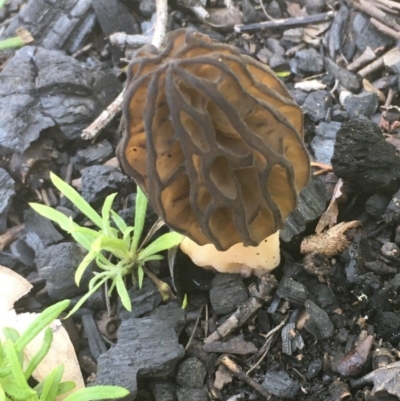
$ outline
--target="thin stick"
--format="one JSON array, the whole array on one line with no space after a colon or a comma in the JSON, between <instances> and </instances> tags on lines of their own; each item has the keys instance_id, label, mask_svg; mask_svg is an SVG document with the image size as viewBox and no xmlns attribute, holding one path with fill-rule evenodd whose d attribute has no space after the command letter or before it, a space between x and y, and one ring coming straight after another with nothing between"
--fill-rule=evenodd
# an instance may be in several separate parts
<instances>
[{"instance_id":1,"label":"thin stick","mask_svg":"<svg viewBox=\"0 0 400 401\"><path fill-rule=\"evenodd\" d=\"M237 328L242 326L263 304L265 302L271 299L271 292L277 285L276 279L272 276L263 276L259 285L258 292L252 296L240 307L215 331L208 336L204 341L205 344L211 343L219 340L227 336Z\"/></svg>"},{"instance_id":2,"label":"thin stick","mask_svg":"<svg viewBox=\"0 0 400 401\"><path fill-rule=\"evenodd\" d=\"M203 303L199 312L194 326L193 327L191 335L187 344L185 347L185 351L187 351L192 341L199 323L201 317L205 304Z\"/></svg>"},{"instance_id":3,"label":"thin stick","mask_svg":"<svg viewBox=\"0 0 400 401\"><path fill-rule=\"evenodd\" d=\"M400 32L396 31L393 29L382 23L376 19L375 18L371 18L370 20L371 24L377 28L380 32L388 36L390 36L397 40L399 40L400 38Z\"/></svg>"},{"instance_id":4,"label":"thin stick","mask_svg":"<svg viewBox=\"0 0 400 401\"><path fill-rule=\"evenodd\" d=\"M124 91L124 89L118 96L87 128L83 130L81 137L86 140L91 140L97 136L114 118L121 111ZM159 48L162 44L166 35L168 18L168 0L156 0L156 20L153 37L151 42L154 46Z\"/></svg>"},{"instance_id":5,"label":"thin stick","mask_svg":"<svg viewBox=\"0 0 400 401\"><path fill-rule=\"evenodd\" d=\"M276 20L250 24L246 25L235 25L234 30L240 33L247 32L251 32L269 29L284 28L292 28L322 22L328 21L334 17L334 11L329 11L329 12L311 15L309 16L295 18L281 19L276 19Z\"/></svg>"},{"instance_id":6,"label":"thin stick","mask_svg":"<svg viewBox=\"0 0 400 401\"><path fill-rule=\"evenodd\" d=\"M381 56L365 67L358 71L358 74L362 77L364 78L371 73L372 73L378 70L384 66L384 57L386 54L385 52L385 54Z\"/></svg>"},{"instance_id":7,"label":"thin stick","mask_svg":"<svg viewBox=\"0 0 400 401\"><path fill-rule=\"evenodd\" d=\"M156 0L156 22L153 36L152 43L155 47L159 48L162 46L166 33L167 29L168 15L168 0Z\"/></svg>"},{"instance_id":8,"label":"thin stick","mask_svg":"<svg viewBox=\"0 0 400 401\"><path fill-rule=\"evenodd\" d=\"M236 376L242 381L246 382L250 386L268 400L271 396L262 386L253 379L245 374L247 373L242 370L240 366L235 363L232 359L225 355L220 360L223 365Z\"/></svg>"}]
</instances>

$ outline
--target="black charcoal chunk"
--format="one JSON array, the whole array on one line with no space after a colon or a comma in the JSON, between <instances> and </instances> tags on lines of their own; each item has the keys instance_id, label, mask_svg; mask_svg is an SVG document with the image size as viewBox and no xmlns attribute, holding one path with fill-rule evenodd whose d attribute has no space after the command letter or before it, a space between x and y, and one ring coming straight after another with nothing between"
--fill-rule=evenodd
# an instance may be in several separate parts
<instances>
[{"instance_id":1,"label":"black charcoal chunk","mask_svg":"<svg viewBox=\"0 0 400 401\"><path fill-rule=\"evenodd\" d=\"M314 153L315 159L319 162L327 164L331 164L331 159L333 155L335 142L337 133L341 126L341 123L333 121L329 122L322 121L316 129L316 135L312 140L310 145Z\"/></svg>"},{"instance_id":2,"label":"black charcoal chunk","mask_svg":"<svg viewBox=\"0 0 400 401\"><path fill-rule=\"evenodd\" d=\"M15 182L5 169L0 168L0 234L6 231L7 227L7 219L11 204L13 198L15 194Z\"/></svg>"},{"instance_id":3,"label":"black charcoal chunk","mask_svg":"<svg viewBox=\"0 0 400 401\"><path fill-rule=\"evenodd\" d=\"M308 297L308 291L304 285L290 278L284 277L281 281L277 290L277 294L282 298L298 306L303 307L305 302Z\"/></svg>"},{"instance_id":4,"label":"black charcoal chunk","mask_svg":"<svg viewBox=\"0 0 400 401\"><path fill-rule=\"evenodd\" d=\"M366 193L379 193L386 192L393 193L398 187L400 180L400 157L397 155L395 147L386 142L379 127L374 123L365 118L359 117L342 124L342 128L338 131L332 161L333 170L336 175L362 188Z\"/></svg>"},{"instance_id":5,"label":"black charcoal chunk","mask_svg":"<svg viewBox=\"0 0 400 401\"><path fill-rule=\"evenodd\" d=\"M387 48L393 45L394 41L392 38L379 32L370 22L370 17L361 13L357 13L353 21L353 29L355 36L355 42L357 47L359 51L363 52L368 46L373 50L383 47L383 48Z\"/></svg>"},{"instance_id":6,"label":"black charcoal chunk","mask_svg":"<svg viewBox=\"0 0 400 401\"><path fill-rule=\"evenodd\" d=\"M207 352L224 353L241 355L252 354L258 351L257 347L251 342L244 340L242 334L229 340L225 342L215 341L211 343L207 343L203 345L203 349Z\"/></svg>"},{"instance_id":7,"label":"black charcoal chunk","mask_svg":"<svg viewBox=\"0 0 400 401\"><path fill-rule=\"evenodd\" d=\"M313 48L308 48L296 52L294 58L291 59L290 62L291 71L297 75L310 74L317 74L323 71L324 67L324 61L322 56Z\"/></svg>"},{"instance_id":8,"label":"black charcoal chunk","mask_svg":"<svg viewBox=\"0 0 400 401\"><path fill-rule=\"evenodd\" d=\"M50 297L55 300L61 300L73 297L86 291L89 280L93 277L92 267L88 268L83 275L79 286L76 285L74 276L77 268L87 253L87 251L79 245L75 243L63 243L50 246L44 250L37 253L35 261L38 270L39 276L46 279L46 285L47 291Z\"/></svg>"},{"instance_id":9,"label":"black charcoal chunk","mask_svg":"<svg viewBox=\"0 0 400 401\"><path fill-rule=\"evenodd\" d=\"M85 334L88 340L89 344L89 348L92 355L96 361L100 355L106 352L107 348L94 320L93 315L89 313L82 315L82 322Z\"/></svg>"},{"instance_id":10,"label":"black charcoal chunk","mask_svg":"<svg viewBox=\"0 0 400 401\"><path fill-rule=\"evenodd\" d=\"M374 194L367 200L365 205L365 209L368 214L368 215L377 220L381 220L382 219L388 205L390 201L390 199L387 195L381 194Z\"/></svg>"},{"instance_id":11,"label":"black charcoal chunk","mask_svg":"<svg viewBox=\"0 0 400 401\"><path fill-rule=\"evenodd\" d=\"M387 223L391 224L396 223L396 224L400 222L400 190L394 194L392 199L389 203L387 207L384 215L384 219Z\"/></svg>"},{"instance_id":12,"label":"black charcoal chunk","mask_svg":"<svg viewBox=\"0 0 400 401\"><path fill-rule=\"evenodd\" d=\"M120 89L120 83L111 71L106 69L96 72L60 51L48 50L38 47L26 46L16 52L13 58L9 60L7 64L0 74L0 149L3 153L24 152L33 141L37 140L43 130L54 127L56 132L66 140L72 140L80 138L82 132L118 94Z\"/></svg>"},{"instance_id":13,"label":"black charcoal chunk","mask_svg":"<svg viewBox=\"0 0 400 401\"><path fill-rule=\"evenodd\" d=\"M400 250L398 246L394 243L389 241L385 243L384 244L381 249L382 254L389 259L394 260L398 259L400 255Z\"/></svg>"},{"instance_id":14,"label":"black charcoal chunk","mask_svg":"<svg viewBox=\"0 0 400 401\"><path fill-rule=\"evenodd\" d=\"M217 274L212 281L212 287L210 291L210 301L216 314L221 315L227 314L236 310L238 306L247 300L248 298L246 287L241 276L234 274L226 275L228 274Z\"/></svg>"},{"instance_id":15,"label":"black charcoal chunk","mask_svg":"<svg viewBox=\"0 0 400 401\"><path fill-rule=\"evenodd\" d=\"M25 240L28 245L36 252L43 250L50 245L54 244L63 240L64 238L60 232L58 231L50 220L40 215L32 209L27 209L24 214L25 228L24 232L25 234Z\"/></svg>"},{"instance_id":16,"label":"black charcoal chunk","mask_svg":"<svg viewBox=\"0 0 400 401\"><path fill-rule=\"evenodd\" d=\"M327 114L328 108L332 106L332 95L327 91L322 90L318 90L309 94L306 99L302 107L305 114L310 117L311 120L317 123L325 119Z\"/></svg>"},{"instance_id":17,"label":"black charcoal chunk","mask_svg":"<svg viewBox=\"0 0 400 401\"><path fill-rule=\"evenodd\" d=\"M177 390L177 395L178 401L209 401L208 392L207 388L205 387L204 387L200 389L192 388L181 388Z\"/></svg>"},{"instance_id":18,"label":"black charcoal chunk","mask_svg":"<svg viewBox=\"0 0 400 401\"><path fill-rule=\"evenodd\" d=\"M338 80L341 85L351 91L357 91L360 89L361 85L360 81L355 74L348 70L339 66L329 58L326 56L325 61L326 70L334 76Z\"/></svg>"},{"instance_id":19,"label":"black charcoal chunk","mask_svg":"<svg viewBox=\"0 0 400 401\"><path fill-rule=\"evenodd\" d=\"M12 19L2 36L2 38L10 37L14 36L17 29L22 27L28 30L35 39L35 44L47 49L61 49L73 53L80 49L93 29L96 21L96 17L92 8L93 0L29 0Z\"/></svg>"},{"instance_id":20,"label":"black charcoal chunk","mask_svg":"<svg viewBox=\"0 0 400 401\"><path fill-rule=\"evenodd\" d=\"M107 37L117 32L123 32L127 34L136 34L140 32L139 26L134 17L124 3L118 0L96 0L92 2L92 7L93 7L102 30L105 36ZM115 60L117 63L123 54L122 50L115 46L111 46Z\"/></svg>"},{"instance_id":21,"label":"black charcoal chunk","mask_svg":"<svg viewBox=\"0 0 400 401\"><path fill-rule=\"evenodd\" d=\"M176 401L176 390L174 386L172 384L165 381L158 380L154 380L150 385L150 389L154 398L155 401Z\"/></svg>"},{"instance_id":22,"label":"black charcoal chunk","mask_svg":"<svg viewBox=\"0 0 400 401\"><path fill-rule=\"evenodd\" d=\"M314 302L321 308L326 311L331 312L338 307L339 303L337 298L334 292L330 287L325 284L320 283L310 282L310 284L306 283L306 287L307 287L310 299Z\"/></svg>"},{"instance_id":23,"label":"black charcoal chunk","mask_svg":"<svg viewBox=\"0 0 400 401\"><path fill-rule=\"evenodd\" d=\"M185 387L200 388L203 386L205 377L207 372L205 367L203 363L198 358L194 357L190 357L179 364L177 371L176 381L180 386Z\"/></svg>"},{"instance_id":24,"label":"black charcoal chunk","mask_svg":"<svg viewBox=\"0 0 400 401\"><path fill-rule=\"evenodd\" d=\"M341 50L343 42L343 39L346 33L346 27L349 11L346 5L342 4L340 8L337 13L336 13L329 32L329 54L331 59L335 59L336 52Z\"/></svg>"},{"instance_id":25,"label":"black charcoal chunk","mask_svg":"<svg viewBox=\"0 0 400 401\"><path fill-rule=\"evenodd\" d=\"M101 164L107 161L113 156L114 152L112 147L109 141L104 140L90 146L85 149L81 149L77 151L76 156L76 164L79 166L75 166L76 170L80 170L79 165L88 166L95 164Z\"/></svg>"},{"instance_id":26,"label":"black charcoal chunk","mask_svg":"<svg viewBox=\"0 0 400 401\"><path fill-rule=\"evenodd\" d=\"M137 394L137 378L166 377L173 372L177 363L184 355L184 348L179 344L177 328L182 326L185 312L177 306L176 313L162 313L162 318L157 314L143 318L130 318L122 321L118 331L118 342L98 359L97 385L120 385L130 391L130 395L126 397L126 401L133 401Z\"/></svg>"},{"instance_id":27,"label":"black charcoal chunk","mask_svg":"<svg viewBox=\"0 0 400 401\"><path fill-rule=\"evenodd\" d=\"M345 98L344 103L344 107L347 113L350 118L354 118L360 116L371 117L377 110L379 103L378 95L372 92L365 91L359 94L350 94Z\"/></svg>"},{"instance_id":28,"label":"black charcoal chunk","mask_svg":"<svg viewBox=\"0 0 400 401\"><path fill-rule=\"evenodd\" d=\"M267 10L267 12L274 18L278 18L276 19L282 18L282 11L280 7L280 3L276 0L272 0L272 1L268 3Z\"/></svg>"},{"instance_id":29,"label":"black charcoal chunk","mask_svg":"<svg viewBox=\"0 0 400 401\"><path fill-rule=\"evenodd\" d=\"M312 379L316 378L321 371L323 366L322 361L323 360L317 359L313 361L308 365L306 376L307 380L311 381Z\"/></svg>"},{"instance_id":30,"label":"black charcoal chunk","mask_svg":"<svg viewBox=\"0 0 400 401\"><path fill-rule=\"evenodd\" d=\"M112 166L102 165L96 165L94 166L88 167L82 170L82 195L85 200L90 203L95 203L104 200L104 198L112 193L121 191L119 190L133 181L123 174L121 172L118 168Z\"/></svg>"},{"instance_id":31,"label":"black charcoal chunk","mask_svg":"<svg viewBox=\"0 0 400 401\"><path fill-rule=\"evenodd\" d=\"M276 371L274 372L268 372L265 376L262 385L267 391L269 393L278 397L286 399L294 399L300 391L300 384L296 381L291 378L286 372L282 371Z\"/></svg>"},{"instance_id":32,"label":"black charcoal chunk","mask_svg":"<svg viewBox=\"0 0 400 401\"><path fill-rule=\"evenodd\" d=\"M296 89L290 90L290 92L291 95L299 106L302 106L308 96L308 93L304 91Z\"/></svg>"},{"instance_id":33,"label":"black charcoal chunk","mask_svg":"<svg viewBox=\"0 0 400 401\"><path fill-rule=\"evenodd\" d=\"M333 324L329 318L328 314L311 300L307 300L305 303L305 308L309 315L308 319L305 322L304 327L315 339L320 340L328 338L332 336L334 332L334 328Z\"/></svg>"},{"instance_id":34,"label":"black charcoal chunk","mask_svg":"<svg viewBox=\"0 0 400 401\"><path fill-rule=\"evenodd\" d=\"M374 322L377 333L383 341L390 341L393 345L397 345L400 340L400 315L396 313L392 312L385 312L379 311L375 316L373 320Z\"/></svg>"},{"instance_id":35,"label":"black charcoal chunk","mask_svg":"<svg viewBox=\"0 0 400 401\"><path fill-rule=\"evenodd\" d=\"M143 281L143 285L141 289L136 286L132 287L128 292L131 302L134 306L130 312L123 307L120 298L118 301L118 313L121 319L134 318L138 317L146 313L151 311L157 307L162 301L162 296L160 292L149 278L146 277Z\"/></svg>"},{"instance_id":36,"label":"black charcoal chunk","mask_svg":"<svg viewBox=\"0 0 400 401\"><path fill-rule=\"evenodd\" d=\"M326 188L324 183L316 177L311 176L310 181L300 194L297 207L289 216L286 220L283 228L280 232L280 237L283 241L288 242L295 236L306 230L307 224L318 218L325 210L327 201L329 200Z\"/></svg>"},{"instance_id":37,"label":"black charcoal chunk","mask_svg":"<svg viewBox=\"0 0 400 401\"><path fill-rule=\"evenodd\" d=\"M315 14L323 12L326 5L326 1L324 0L305 0L305 2L304 3L308 14Z\"/></svg>"},{"instance_id":38,"label":"black charcoal chunk","mask_svg":"<svg viewBox=\"0 0 400 401\"><path fill-rule=\"evenodd\" d=\"M11 255L25 266L34 266L35 262L35 253L33 249L27 244L24 238L19 238L11 243L10 248ZM8 266L7 264L4 265Z\"/></svg>"}]
</instances>

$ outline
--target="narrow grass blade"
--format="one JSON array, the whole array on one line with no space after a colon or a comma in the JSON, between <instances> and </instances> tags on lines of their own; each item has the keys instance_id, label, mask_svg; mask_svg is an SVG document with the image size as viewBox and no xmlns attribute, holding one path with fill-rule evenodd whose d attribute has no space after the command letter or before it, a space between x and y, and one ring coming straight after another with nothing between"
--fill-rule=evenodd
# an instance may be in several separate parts
<instances>
[{"instance_id":1,"label":"narrow grass blade","mask_svg":"<svg viewBox=\"0 0 400 401\"><path fill-rule=\"evenodd\" d=\"M116 278L116 285L117 291L120 297L122 304L128 311L132 311L132 306L130 298L127 290L125 284L121 275L117 275Z\"/></svg>"},{"instance_id":2,"label":"narrow grass blade","mask_svg":"<svg viewBox=\"0 0 400 401\"><path fill-rule=\"evenodd\" d=\"M90 205L74 188L65 182L55 174L51 172L50 174L50 178L55 187L65 196L86 216L95 224L101 229L102 229L103 222L101 217Z\"/></svg>"},{"instance_id":3,"label":"narrow grass blade","mask_svg":"<svg viewBox=\"0 0 400 401\"><path fill-rule=\"evenodd\" d=\"M21 352L27 344L41 332L45 328L63 312L70 304L70 300L64 300L53 305L44 310L28 327L21 336L15 344L17 352Z\"/></svg>"},{"instance_id":4,"label":"narrow grass blade","mask_svg":"<svg viewBox=\"0 0 400 401\"><path fill-rule=\"evenodd\" d=\"M134 231L130 250L132 254L136 254L138 247L139 241L143 230L145 219L148 201L145 195L139 186L137 186L137 190L135 210Z\"/></svg>"},{"instance_id":5,"label":"narrow grass blade","mask_svg":"<svg viewBox=\"0 0 400 401\"><path fill-rule=\"evenodd\" d=\"M86 401L106 399L112 399L126 397L129 393L129 391L121 387L113 386L94 386L96 387L91 387L79 390L70 395L66 397L64 401Z\"/></svg>"},{"instance_id":6,"label":"narrow grass blade","mask_svg":"<svg viewBox=\"0 0 400 401\"><path fill-rule=\"evenodd\" d=\"M183 240L184 236L175 232L171 232L161 236L145 248L144 250L140 251L138 258L141 262L146 260L150 256L158 253L165 250L173 247L179 244Z\"/></svg>"}]
</instances>

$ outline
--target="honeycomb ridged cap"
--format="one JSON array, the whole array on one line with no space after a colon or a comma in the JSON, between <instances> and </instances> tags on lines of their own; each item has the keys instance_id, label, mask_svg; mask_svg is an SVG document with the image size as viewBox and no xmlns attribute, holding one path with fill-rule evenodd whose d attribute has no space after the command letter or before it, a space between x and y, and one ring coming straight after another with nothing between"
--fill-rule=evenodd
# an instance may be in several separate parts
<instances>
[{"instance_id":1,"label":"honeycomb ridged cap","mask_svg":"<svg viewBox=\"0 0 400 401\"><path fill-rule=\"evenodd\" d=\"M300 108L292 99L284 85L270 68L239 52L235 47L213 41L206 36L186 28L167 33L165 45L160 51L149 45L139 50L130 65L123 107L126 129L118 150L119 159L126 173L132 176L146 194L155 211L172 229L187 236L200 245L212 243L218 250L225 250L237 243L254 246L279 229L290 212L296 207L298 194L309 180L310 168L308 155L303 143L303 116Z\"/></svg>"}]
</instances>

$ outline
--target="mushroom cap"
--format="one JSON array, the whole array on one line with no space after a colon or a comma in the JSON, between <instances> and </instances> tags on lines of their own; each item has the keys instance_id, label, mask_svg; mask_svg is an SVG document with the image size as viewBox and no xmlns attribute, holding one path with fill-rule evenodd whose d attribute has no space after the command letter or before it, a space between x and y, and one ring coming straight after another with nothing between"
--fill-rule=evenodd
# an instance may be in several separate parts
<instances>
[{"instance_id":1,"label":"mushroom cap","mask_svg":"<svg viewBox=\"0 0 400 401\"><path fill-rule=\"evenodd\" d=\"M126 131L118 148L118 155L125 172L132 176L145 193L157 214L174 230L190 238L199 245L212 244L219 250L225 250L238 243L255 246L279 229L288 215L296 207L298 192L308 183L310 171L309 159L303 143L303 118L301 110L293 100L285 87L270 68L237 51L233 46L212 41L209 37L187 29L180 29L167 34L165 47L160 51L148 44L138 51L129 67L123 110L126 123Z\"/></svg>"}]
</instances>

